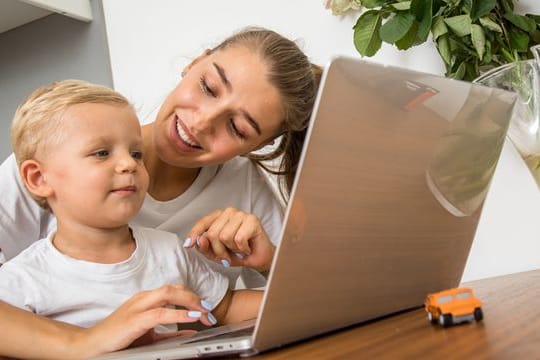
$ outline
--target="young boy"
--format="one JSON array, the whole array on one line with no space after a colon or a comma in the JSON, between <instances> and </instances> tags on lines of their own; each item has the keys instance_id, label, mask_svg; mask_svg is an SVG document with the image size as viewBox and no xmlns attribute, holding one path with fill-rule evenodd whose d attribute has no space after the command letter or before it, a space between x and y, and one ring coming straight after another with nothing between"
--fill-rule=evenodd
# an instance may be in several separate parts
<instances>
[{"instance_id":1,"label":"young boy","mask_svg":"<svg viewBox=\"0 0 540 360\"><path fill-rule=\"evenodd\" d=\"M50 84L35 91L17 110L12 127L12 143L22 179L26 188L42 207L51 209L56 216L57 226L55 231L0 267L0 300L44 316L85 327L89 327L106 317L135 293L156 288L166 284L177 284L189 288L201 298L203 307L212 312L190 311L188 315L206 324L231 323L255 317L260 303L262 291L229 291L227 279L204 263L190 250L185 249L175 234L146 228L131 227L127 224L137 213L141 206L149 183L149 178L143 163L141 129L133 108L123 96L107 88L76 80L67 80Z\"/></svg>"}]
</instances>

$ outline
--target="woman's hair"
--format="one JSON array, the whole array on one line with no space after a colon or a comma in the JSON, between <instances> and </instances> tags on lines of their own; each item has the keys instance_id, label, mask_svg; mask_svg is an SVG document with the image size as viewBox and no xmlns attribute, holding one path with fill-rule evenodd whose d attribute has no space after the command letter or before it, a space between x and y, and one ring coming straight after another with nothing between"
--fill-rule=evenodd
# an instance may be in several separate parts
<instances>
[{"instance_id":1,"label":"woman's hair","mask_svg":"<svg viewBox=\"0 0 540 360\"><path fill-rule=\"evenodd\" d=\"M38 152L42 153L47 151L48 146L58 144L62 139L63 134L60 128L62 121L62 116L68 108L74 105L84 103L91 103L110 104L123 106L127 105L131 106L128 100L122 95L107 87L93 84L88 82L77 80L64 80L51 83L35 90L25 101L20 104L15 113L11 128L11 141L16 160L19 167L24 161L35 158ZM46 200L33 196L42 207L47 208Z\"/></svg>"},{"instance_id":2,"label":"woman's hair","mask_svg":"<svg viewBox=\"0 0 540 360\"><path fill-rule=\"evenodd\" d=\"M222 49L231 46L244 46L256 52L268 67L268 78L270 82L278 91L282 100L282 107L284 115L284 123L279 143L272 151L262 154L251 153L247 156L258 165L272 174L279 175L278 180L281 193L286 201L291 191L306 133L308 124L313 108L316 95L323 69L319 65L312 64L296 43L273 31L262 28L250 27L244 29L228 38L211 51ZM280 158L280 162L277 171L262 163Z\"/></svg>"}]
</instances>

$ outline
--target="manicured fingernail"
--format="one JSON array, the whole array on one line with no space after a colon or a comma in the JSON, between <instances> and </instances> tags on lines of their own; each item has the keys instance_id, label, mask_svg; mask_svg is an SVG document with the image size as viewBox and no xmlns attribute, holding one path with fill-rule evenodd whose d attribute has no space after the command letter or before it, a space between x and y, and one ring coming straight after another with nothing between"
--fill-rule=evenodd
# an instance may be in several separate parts
<instances>
[{"instance_id":1,"label":"manicured fingernail","mask_svg":"<svg viewBox=\"0 0 540 360\"><path fill-rule=\"evenodd\" d=\"M200 318L202 314L200 311L190 311L187 313L188 317L193 318Z\"/></svg>"},{"instance_id":2,"label":"manicured fingernail","mask_svg":"<svg viewBox=\"0 0 540 360\"><path fill-rule=\"evenodd\" d=\"M191 238L186 238L183 243L183 247L189 247L191 243Z\"/></svg>"},{"instance_id":3,"label":"manicured fingernail","mask_svg":"<svg viewBox=\"0 0 540 360\"><path fill-rule=\"evenodd\" d=\"M234 253L235 256L239 259L244 259L244 255L241 253Z\"/></svg>"},{"instance_id":4,"label":"manicured fingernail","mask_svg":"<svg viewBox=\"0 0 540 360\"><path fill-rule=\"evenodd\" d=\"M209 302L205 300L201 300L201 306L207 310L211 311L213 308L212 304Z\"/></svg>"},{"instance_id":5,"label":"manicured fingernail","mask_svg":"<svg viewBox=\"0 0 540 360\"><path fill-rule=\"evenodd\" d=\"M230 268L230 263L227 259L223 259L222 258L221 263L223 266L228 268L229 266Z\"/></svg>"},{"instance_id":6,"label":"manicured fingernail","mask_svg":"<svg viewBox=\"0 0 540 360\"><path fill-rule=\"evenodd\" d=\"M202 245L200 245L200 241L199 240L200 236L197 236L196 239L196 245L198 248Z\"/></svg>"},{"instance_id":7,"label":"manicured fingernail","mask_svg":"<svg viewBox=\"0 0 540 360\"><path fill-rule=\"evenodd\" d=\"M208 320L212 323L210 324L215 325L217 323L217 319L210 313L207 314Z\"/></svg>"}]
</instances>

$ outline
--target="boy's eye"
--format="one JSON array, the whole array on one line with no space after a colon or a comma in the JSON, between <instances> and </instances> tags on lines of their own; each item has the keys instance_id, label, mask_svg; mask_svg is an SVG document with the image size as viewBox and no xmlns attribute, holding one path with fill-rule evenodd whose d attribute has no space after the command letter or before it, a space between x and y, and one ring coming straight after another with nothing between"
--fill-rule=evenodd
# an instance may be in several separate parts
<instances>
[{"instance_id":1,"label":"boy's eye","mask_svg":"<svg viewBox=\"0 0 540 360\"><path fill-rule=\"evenodd\" d=\"M143 158L143 153L140 151L136 150L131 152L131 156L135 159L140 160Z\"/></svg>"},{"instance_id":2,"label":"boy's eye","mask_svg":"<svg viewBox=\"0 0 540 360\"><path fill-rule=\"evenodd\" d=\"M210 86L209 87L204 76L201 76L200 80L199 81L200 86L204 94L214 97L216 97L216 95L215 93Z\"/></svg>"},{"instance_id":3,"label":"boy's eye","mask_svg":"<svg viewBox=\"0 0 540 360\"><path fill-rule=\"evenodd\" d=\"M99 150L95 152L94 153L93 155L100 158L103 157L107 157L109 155L109 151L107 150L101 149L103 150Z\"/></svg>"}]
</instances>

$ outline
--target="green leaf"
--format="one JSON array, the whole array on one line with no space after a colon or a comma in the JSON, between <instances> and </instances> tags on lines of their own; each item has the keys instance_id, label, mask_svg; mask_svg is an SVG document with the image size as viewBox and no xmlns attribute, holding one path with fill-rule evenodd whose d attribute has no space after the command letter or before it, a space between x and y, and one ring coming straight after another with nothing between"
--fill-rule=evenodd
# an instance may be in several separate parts
<instances>
[{"instance_id":1,"label":"green leaf","mask_svg":"<svg viewBox=\"0 0 540 360\"><path fill-rule=\"evenodd\" d=\"M500 2L504 11L505 12L509 13L513 12L514 9L513 0L500 0Z\"/></svg>"},{"instance_id":2,"label":"green leaf","mask_svg":"<svg viewBox=\"0 0 540 360\"><path fill-rule=\"evenodd\" d=\"M453 55L462 58L470 57L473 56L473 57L477 56L476 52L472 47L472 42L471 44L471 49L467 43L463 42L463 39L449 34L449 42L451 51Z\"/></svg>"},{"instance_id":3,"label":"green leaf","mask_svg":"<svg viewBox=\"0 0 540 360\"><path fill-rule=\"evenodd\" d=\"M495 7L497 4L497 0L472 0L472 6L470 16L473 21L479 18L489 14Z\"/></svg>"},{"instance_id":4,"label":"green leaf","mask_svg":"<svg viewBox=\"0 0 540 360\"><path fill-rule=\"evenodd\" d=\"M531 39L535 45L540 43L540 31L537 30L530 34Z\"/></svg>"},{"instance_id":5,"label":"green leaf","mask_svg":"<svg viewBox=\"0 0 540 360\"><path fill-rule=\"evenodd\" d=\"M463 37L470 34L471 28L471 18L467 15L460 15L447 18L443 20L449 28L458 36Z\"/></svg>"},{"instance_id":6,"label":"green leaf","mask_svg":"<svg viewBox=\"0 0 540 360\"><path fill-rule=\"evenodd\" d=\"M533 14L527 13L526 16L532 19L537 23L535 24L540 24L540 15Z\"/></svg>"},{"instance_id":7,"label":"green leaf","mask_svg":"<svg viewBox=\"0 0 540 360\"><path fill-rule=\"evenodd\" d=\"M414 21L411 27L405 36L404 36L399 40L395 42L395 46L400 50L404 50L408 49L414 45L416 39L418 27L418 22Z\"/></svg>"},{"instance_id":8,"label":"green leaf","mask_svg":"<svg viewBox=\"0 0 540 360\"><path fill-rule=\"evenodd\" d=\"M376 54L376 52L381 48L382 41L379 35L379 30L381 26L382 19L380 11L371 10L363 13L359 18L353 28L354 30L354 44L357 50L361 55L370 57Z\"/></svg>"},{"instance_id":9,"label":"green leaf","mask_svg":"<svg viewBox=\"0 0 540 360\"><path fill-rule=\"evenodd\" d=\"M526 16L519 15L512 13L505 13L504 18L511 22L513 24L517 27L529 33L534 31L536 28L536 22L532 19Z\"/></svg>"},{"instance_id":10,"label":"green leaf","mask_svg":"<svg viewBox=\"0 0 540 360\"><path fill-rule=\"evenodd\" d=\"M485 46L486 51L484 56L483 61L486 64L490 64L492 61L492 54L491 52L492 50L490 41L486 41Z\"/></svg>"},{"instance_id":11,"label":"green leaf","mask_svg":"<svg viewBox=\"0 0 540 360\"><path fill-rule=\"evenodd\" d=\"M440 36L441 36L447 33L448 29L442 17L443 16L438 16L433 19L432 29L431 27L432 38L436 41Z\"/></svg>"},{"instance_id":12,"label":"green leaf","mask_svg":"<svg viewBox=\"0 0 540 360\"><path fill-rule=\"evenodd\" d=\"M434 0L433 7L433 16L439 16L445 14L447 14L447 7L443 2L442 4L439 2L443 0Z\"/></svg>"},{"instance_id":13,"label":"green leaf","mask_svg":"<svg viewBox=\"0 0 540 360\"><path fill-rule=\"evenodd\" d=\"M485 41L486 43L485 35L483 29L480 25L475 24L471 24L471 40L480 60L482 60L485 52Z\"/></svg>"},{"instance_id":14,"label":"green leaf","mask_svg":"<svg viewBox=\"0 0 540 360\"><path fill-rule=\"evenodd\" d=\"M455 73L450 76L454 78L455 79L460 80L464 77L466 69L466 64L465 62L461 62L457 69Z\"/></svg>"},{"instance_id":15,"label":"green leaf","mask_svg":"<svg viewBox=\"0 0 540 360\"><path fill-rule=\"evenodd\" d=\"M405 36L411 27L414 21L414 15L408 12L399 12L385 23L380 29L379 34L382 40L388 43L394 43Z\"/></svg>"},{"instance_id":16,"label":"green leaf","mask_svg":"<svg viewBox=\"0 0 540 360\"><path fill-rule=\"evenodd\" d=\"M471 61L466 62L466 70L463 79L467 81L472 81L479 76L479 72L476 59L469 60Z\"/></svg>"},{"instance_id":17,"label":"green leaf","mask_svg":"<svg viewBox=\"0 0 540 360\"><path fill-rule=\"evenodd\" d=\"M437 40L437 46L439 53L445 64L450 65L451 63L452 56L451 54L450 47L447 34L445 34L440 36Z\"/></svg>"},{"instance_id":18,"label":"green leaf","mask_svg":"<svg viewBox=\"0 0 540 360\"><path fill-rule=\"evenodd\" d=\"M391 6L395 9L399 11L409 10L411 5L411 1L400 1L402 2L393 3Z\"/></svg>"},{"instance_id":19,"label":"green leaf","mask_svg":"<svg viewBox=\"0 0 540 360\"><path fill-rule=\"evenodd\" d=\"M432 21L432 0L413 0L413 5L415 1L421 1L424 3L423 8L423 14L421 18L417 33L415 44L419 44L424 43L427 39L429 35L431 27ZM418 15L417 18L418 20Z\"/></svg>"},{"instance_id":20,"label":"green leaf","mask_svg":"<svg viewBox=\"0 0 540 360\"><path fill-rule=\"evenodd\" d=\"M389 0L362 0L361 2L362 6L368 9L371 9L385 5L388 1Z\"/></svg>"},{"instance_id":21,"label":"green leaf","mask_svg":"<svg viewBox=\"0 0 540 360\"><path fill-rule=\"evenodd\" d=\"M503 32L501 27L494 21L489 18L488 16L484 16L479 18L480 24L489 30L501 33Z\"/></svg>"},{"instance_id":22,"label":"green leaf","mask_svg":"<svg viewBox=\"0 0 540 360\"><path fill-rule=\"evenodd\" d=\"M432 0L412 0L411 2L410 11L416 18L416 20L420 22L424 17L425 13L424 9L428 2L431 4Z\"/></svg>"},{"instance_id":23,"label":"green leaf","mask_svg":"<svg viewBox=\"0 0 540 360\"><path fill-rule=\"evenodd\" d=\"M472 9L473 4L473 0L460 0L456 1L452 1L457 4L458 6L460 2L462 2L463 10L462 12L464 12L468 14L470 14Z\"/></svg>"},{"instance_id":24,"label":"green leaf","mask_svg":"<svg viewBox=\"0 0 540 360\"><path fill-rule=\"evenodd\" d=\"M513 56L507 49L503 48L500 49L502 50L500 50L503 57L506 61L507 62L512 62L516 61Z\"/></svg>"},{"instance_id":25,"label":"green leaf","mask_svg":"<svg viewBox=\"0 0 540 360\"><path fill-rule=\"evenodd\" d=\"M508 32L509 39L511 48L519 52L525 52L528 50L529 46L529 36L521 30L515 28L513 29L509 29Z\"/></svg>"}]
</instances>

